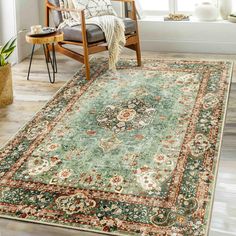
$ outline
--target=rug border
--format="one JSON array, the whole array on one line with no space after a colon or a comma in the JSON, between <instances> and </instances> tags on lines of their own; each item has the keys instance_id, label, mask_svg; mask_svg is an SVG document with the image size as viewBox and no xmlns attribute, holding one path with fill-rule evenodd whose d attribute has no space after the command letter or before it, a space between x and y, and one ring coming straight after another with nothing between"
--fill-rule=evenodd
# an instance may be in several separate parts
<instances>
[{"instance_id":1,"label":"rug border","mask_svg":"<svg viewBox=\"0 0 236 236\"><path fill-rule=\"evenodd\" d=\"M225 103L224 116L222 121L222 125L220 139L219 148L217 158L215 174L215 180L213 186L213 191L212 198L210 204L209 210L210 212L209 219L206 230L205 236L208 236L210 232L210 227L212 222L213 210L215 199L216 189L217 181L218 183L219 167L221 159L222 151L222 147L224 132L225 129L228 112L229 101L230 97L231 85L232 87L233 71L235 62L233 61L231 61L231 69L229 79L229 84L227 90L226 105Z\"/></svg>"},{"instance_id":2,"label":"rug border","mask_svg":"<svg viewBox=\"0 0 236 236\"><path fill-rule=\"evenodd\" d=\"M220 140L216 166L216 177L214 182L212 199L210 204L209 211L209 220L206 229L205 236L209 234L212 217L215 194L216 185L218 177L220 159L222 148L223 137L226 121L227 113L229 102L230 92L232 81L234 64L235 62L234 60L212 59L205 59L201 60L200 58L186 58L182 59L178 58L165 58L167 59L159 58L155 58L145 57L146 60L155 61L157 60L162 61L181 61L186 62L190 61L195 62L230 62L231 64L230 72L229 77L229 83L227 91L226 104L225 102L224 116L222 122L222 124ZM103 232L99 230L87 229L84 228L65 225L53 223L42 222L34 220L30 220L13 217L0 214L0 219L6 219L16 221L20 223L31 223L39 225L43 225L74 230L84 232L97 233L100 235L107 235L122 236L125 234ZM76 76L82 69L83 71L84 66L82 66L79 71L74 74L73 77L63 84L61 88L44 104L42 106L29 120L25 122L25 124L0 147L0 151L19 133L24 130L27 125L40 113L42 109L55 99L55 98ZM135 61L135 59L131 58L127 58L123 57L122 59L132 60ZM91 57L90 61L93 60L94 57Z\"/></svg>"}]
</instances>

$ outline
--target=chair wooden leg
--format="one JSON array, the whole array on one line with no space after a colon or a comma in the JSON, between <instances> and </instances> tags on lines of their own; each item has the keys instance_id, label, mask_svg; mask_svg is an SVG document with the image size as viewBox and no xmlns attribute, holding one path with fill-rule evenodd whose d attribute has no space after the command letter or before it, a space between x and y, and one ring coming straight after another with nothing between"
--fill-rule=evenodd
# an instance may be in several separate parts
<instances>
[{"instance_id":1,"label":"chair wooden leg","mask_svg":"<svg viewBox=\"0 0 236 236\"><path fill-rule=\"evenodd\" d=\"M81 22L82 32L83 44L84 60L85 67L86 71L86 79L89 80L90 80L90 69L89 58L89 54L87 38L86 24L85 19L85 14L83 10L81 13Z\"/></svg>"},{"instance_id":2,"label":"chair wooden leg","mask_svg":"<svg viewBox=\"0 0 236 236\"><path fill-rule=\"evenodd\" d=\"M90 80L90 66L89 59L88 48L84 48L84 61L86 73L86 79L89 80Z\"/></svg>"},{"instance_id":3,"label":"chair wooden leg","mask_svg":"<svg viewBox=\"0 0 236 236\"><path fill-rule=\"evenodd\" d=\"M140 42L138 42L135 46L137 59L137 63L140 68L142 65L141 53Z\"/></svg>"}]
</instances>

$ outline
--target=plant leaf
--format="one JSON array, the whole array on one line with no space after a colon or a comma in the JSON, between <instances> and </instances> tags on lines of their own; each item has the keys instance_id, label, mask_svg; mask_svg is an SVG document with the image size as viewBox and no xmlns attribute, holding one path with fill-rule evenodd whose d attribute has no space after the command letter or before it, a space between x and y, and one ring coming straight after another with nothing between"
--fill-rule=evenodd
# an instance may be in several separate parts
<instances>
[{"instance_id":1,"label":"plant leaf","mask_svg":"<svg viewBox=\"0 0 236 236\"><path fill-rule=\"evenodd\" d=\"M7 61L6 61L11 55L14 51L16 47L16 43L17 37L13 37L2 47L0 47L0 66L6 65L7 63Z\"/></svg>"},{"instance_id":2,"label":"plant leaf","mask_svg":"<svg viewBox=\"0 0 236 236\"><path fill-rule=\"evenodd\" d=\"M16 44L17 37L16 39L15 37L9 47L16 46L15 44Z\"/></svg>"},{"instance_id":3,"label":"plant leaf","mask_svg":"<svg viewBox=\"0 0 236 236\"><path fill-rule=\"evenodd\" d=\"M14 50L10 52L5 58L6 61L11 55L14 51Z\"/></svg>"},{"instance_id":4,"label":"plant leaf","mask_svg":"<svg viewBox=\"0 0 236 236\"><path fill-rule=\"evenodd\" d=\"M0 54L4 52L9 46L12 40L12 37L2 48L0 52Z\"/></svg>"},{"instance_id":5,"label":"plant leaf","mask_svg":"<svg viewBox=\"0 0 236 236\"><path fill-rule=\"evenodd\" d=\"M11 52L15 50L14 49L17 47L15 46L11 46L13 47L10 47L3 52L1 53L4 55L8 55L9 53L13 53Z\"/></svg>"}]
</instances>

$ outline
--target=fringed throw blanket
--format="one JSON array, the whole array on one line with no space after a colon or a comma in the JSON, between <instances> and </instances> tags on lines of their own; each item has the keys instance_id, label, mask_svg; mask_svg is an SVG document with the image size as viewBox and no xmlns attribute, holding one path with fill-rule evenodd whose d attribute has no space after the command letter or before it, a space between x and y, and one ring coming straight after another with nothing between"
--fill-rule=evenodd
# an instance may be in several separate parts
<instances>
[{"instance_id":1,"label":"fringed throw blanket","mask_svg":"<svg viewBox=\"0 0 236 236\"><path fill-rule=\"evenodd\" d=\"M86 24L94 24L101 28L102 31L104 32L108 47L109 53L109 67L112 71L116 69L116 63L118 62L121 49L123 48L126 42L125 33L125 28L123 20L118 17L117 16L111 4L110 0L60 0L60 8L81 9L85 9ZM58 27L62 28L67 25L72 26L80 24L81 22L80 14L73 12L62 12L63 19L63 23Z\"/></svg>"}]
</instances>

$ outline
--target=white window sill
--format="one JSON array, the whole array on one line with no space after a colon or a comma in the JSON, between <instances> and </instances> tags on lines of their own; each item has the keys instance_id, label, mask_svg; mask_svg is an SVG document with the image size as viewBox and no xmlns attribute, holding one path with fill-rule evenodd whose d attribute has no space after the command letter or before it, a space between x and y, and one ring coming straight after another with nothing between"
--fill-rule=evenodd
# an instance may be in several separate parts
<instances>
[{"instance_id":1,"label":"white window sill","mask_svg":"<svg viewBox=\"0 0 236 236\"><path fill-rule=\"evenodd\" d=\"M140 20L138 21L145 22L162 22L171 24L176 23L187 23L185 24L193 23L210 24L235 24L236 26L236 23L233 23L229 21L225 20L219 19L215 21L201 21L194 17L190 17L190 20L188 21L166 21L164 20L164 16L142 16Z\"/></svg>"}]
</instances>

